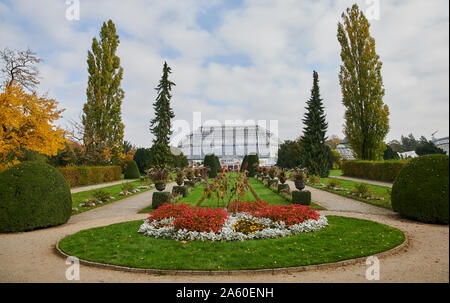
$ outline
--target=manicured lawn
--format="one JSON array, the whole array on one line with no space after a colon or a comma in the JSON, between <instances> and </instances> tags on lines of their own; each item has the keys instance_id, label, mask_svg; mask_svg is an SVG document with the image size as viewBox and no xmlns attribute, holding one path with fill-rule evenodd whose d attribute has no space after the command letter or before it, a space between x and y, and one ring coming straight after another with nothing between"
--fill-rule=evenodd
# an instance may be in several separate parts
<instances>
[{"instance_id":1,"label":"manicured lawn","mask_svg":"<svg viewBox=\"0 0 450 303\"><path fill-rule=\"evenodd\" d=\"M336 191L332 189L329 189L325 187L313 185L308 183L308 187L309 186L320 189L340 195L357 200L363 202L382 207L389 209L392 209L390 202L391 202L391 198L389 193L391 189L388 187L370 184L368 184L369 189L373 194L373 196L380 197L384 198L384 200L370 200L358 197L346 192L350 192L356 184L360 183L362 182L356 182L348 180L338 178L334 178L331 180L337 180L341 183L341 187L346 189L346 191ZM330 178L321 178L321 183L326 185Z\"/></svg>"},{"instance_id":2,"label":"manicured lawn","mask_svg":"<svg viewBox=\"0 0 450 303\"><path fill-rule=\"evenodd\" d=\"M72 194L72 207L78 209L78 211L72 213L72 215L77 214L99 207L115 202L120 200L152 189L154 186L153 184L150 189L143 189L139 192L131 195L125 196L121 196L117 195L123 190L121 188L122 184L114 185L102 188L101 189L109 192L112 197L116 198L103 203L103 204L91 207L79 207L78 205L83 202L87 199L92 197L93 192L100 189L90 190L76 193ZM130 182L137 187L143 185L141 181Z\"/></svg>"},{"instance_id":3,"label":"manicured lawn","mask_svg":"<svg viewBox=\"0 0 450 303\"><path fill-rule=\"evenodd\" d=\"M329 172L329 176L341 176L343 174L341 170L330 170Z\"/></svg>"},{"instance_id":4,"label":"manicured lawn","mask_svg":"<svg viewBox=\"0 0 450 303\"><path fill-rule=\"evenodd\" d=\"M371 255L396 247L404 241L404 235L400 230L376 222L344 217L328 216L329 226L319 231L284 238L246 241L242 242L183 242L172 240L151 238L138 233L142 220L122 223L80 231L76 234L65 237L60 243L59 247L68 254L86 260L117 265L139 268L170 269L177 270L234 270L288 267L327 263Z\"/></svg>"},{"instance_id":5,"label":"manicured lawn","mask_svg":"<svg viewBox=\"0 0 450 303\"><path fill-rule=\"evenodd\" d=\"M254 178L249 178L249 182L252 187L260 199L267 202L272 205L276 204L287 205L291 204L291 202L285 198L279 195L268 188L260 181ZM190 191L189 195L178 200L176 203L185 203L189 204L196 205L203 195L204 189L201 184ZM211 198L207 198L202 202L201 206L214 208L218 207L216 199ZM241 200L244 201L255 201L254 197L249 190ZM151 206L140 211L139 213L144 213L153 211ZM317 204L312 203L311 208L316 209L325 209Z\"/></svg>"}]
</instances>

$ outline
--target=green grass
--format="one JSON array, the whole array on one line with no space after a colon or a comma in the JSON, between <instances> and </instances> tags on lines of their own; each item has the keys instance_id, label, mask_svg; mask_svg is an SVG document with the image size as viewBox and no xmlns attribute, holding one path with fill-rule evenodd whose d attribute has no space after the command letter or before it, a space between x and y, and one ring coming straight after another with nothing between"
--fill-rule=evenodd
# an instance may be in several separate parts
<instances>
[{"instance_id":1,"label":"green grass","mask_svg":"<svg viewBox=\"0 0 450 303\"><path fill-rule=\"evenodd\" d=\"M272 205L278 204L285 205L289 205L292 203L288 199L274 192L266 186L260 181L254 178L249 178L249 182L252 187L260 199L267 202ZM195 206L200 199L203 195L204 191L203 185L198 185L190 191L187 197L184 197L178 200L176 203L183 203L190 204ZM210 207L214 208L218 207L217 199L211 198L206 198L201 205L203 207ZM243 201L255 201L254 197L249 190L244 197L239 200ZM138 213L147 213L153 211L153 209L150 205L149 207L143 209ZM311 208L316 209L325 209L317 204L312 203Z\"/></svg>"},{"instance_id":2,"label":"green grass","mask_svg":"<svg viewBox=\"0 0 450 303\"><path fill-rule=\"evenodd\" d=\"M81 213L99 207L118 201L131 196L136 195L141 193L152 189L153 187L149 189L143 189L139 192L131 195L125 196L121 196L117 195L123 190L121 188L122 184L118 184L116 185L108 186L100 189L109 192L111 197L112 196L116 198L103 203L103 204L91 207L79 207L78 205L83 202L87 199L92 197L93 192L99 189L90 190L76 193L72 194L72 207L79 210L76 212L72 212L72 215ZM143 185L141 181L130 182L137 187Z\"/></svg>"},{"instance_id":3,"label":"green grass","mask_svg":"<svg viewBox=\"0 0 450 303\"><path fill-rule=\"evenodd\" d=\"M329 176L341 176L343 174L341 170L330 170L329 172Z\"/></svg>"},{"instance_id":4,"label":"green grass","mask_svg":"<svg viewBox=\"0 0 450 303\"><path fill-rule=\"evenodd\" d=\"M334 178L331 180L337 180L341 183L341 187L347 189L346 191L337 191L324 187L313 185L308 183L308 187L309 186L327 191L336 194L343 196L363 202L377 206L384 207L382 208L392 209L390 202L391 202L391 198L389 192L390 188L388 187L378 185L368 184L368 186L373 196L379 197L383 197L385 200L370 200L351 195L346 192L351 191L356 184L365 182L356 182L348 180L338 178ZM321 178L321 183L325 185L330 178Z\"/></svg>"},{"instance_id":5,"label":"green grass","mask_svg":"<svg viewBox=\"0 0 450 303\"><path fill-rule=\"evenodd\" d=\"M67 254L86 260L103 263L139 268L169 269L176 270L235 270L289 267L327 263L372 255L396 247L404 241L404 234L399 230L392 227L371 221L342 217L328 216L329 226L319 231L293 236L275 239L257 240L250 240L242 242L206 242L196 241L184 243L179 241L147 237L137 232L143 220L122 223L85 230L66 237L60 242L59 247Z\"/></svg>"}]
</instances>

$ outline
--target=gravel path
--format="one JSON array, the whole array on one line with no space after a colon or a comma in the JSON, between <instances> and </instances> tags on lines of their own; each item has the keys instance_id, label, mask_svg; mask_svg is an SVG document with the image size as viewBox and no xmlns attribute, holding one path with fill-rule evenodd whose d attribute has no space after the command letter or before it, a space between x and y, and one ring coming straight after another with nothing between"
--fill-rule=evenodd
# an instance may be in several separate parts
<instances>
[{"instance_id":1,"label":"gravel path","mask_svg":"<svg viewBox=\"0 0 450 303\"><path fill-rule=\"evenodd\" d=\"M136 214L136 211L151 204L151 191L143 193L72 217L68 224L51 228L22 233L8 234L0 234L0 282L66 282L65 272L68 267L63 259L54 252L55 243L60 239L80 230L122 222L147 218L145 214ZM343 216L347 216L371 220L397 227L407 234L410 240L408 251L380 259L381 282L449 282L449 226L423 224L402 219L391 212L379 212L378 208L356 201L311 188L313 199L330 210L322 213ZM80 282L252 282L370 282L365 279L366 264L357 264L334 269L311 271L287 274L246 276L165 276L129 273L80 265Z\"/></svg>"},{"instance_id":2,"label":"gravel path","mask_svg":"<svg viewBox=\"0 0 450 303\"><path fill-rule=\"evenodd\" d=\"M344 176L330 176L330 178L335 178L347 180L351 181L368 183L370 184L383 186L392 188L393 183L378 181L366 179L357 178Z\"/></svg>"},{"instance_id":3,"label":"gravel path","mask_svg":"<svg viewBox=\"0 0 450 303\"><path fill-rule=\"evenodd\" d=\"M104 218L117 217L137 214L141 210L151 205L152 199L152 194L157 190L153 189L142 193L108 204L104 206L93 209L71 217L68 222L68 224L79 222L94 220ZM166 185L165 191L172 191L172 187L176 184L175 183L171 183Z\"/></svg>"},{"instance_id":4,"label":"gravel path","mask_svg":"<svg viewBox=\"0 0 450 303\"><path fill-rule=\"evenodd\" d=\"M372 205L342 196L335 194L330 193L322 190L307 186L305 190L311 191L312 195L312 201L317 204L321 205L330 211L359 213L368 214L384 215L391 216L396 214L391 210L376 206ZM288 181L286 182L291 188L291 190L296 188L293 181Z\"/></svg>"},{"instance_id":5,"label":"gravel path","mask_svg":"<svg viewBox=\"0 0 450 303\"><path fill-rule=\"evenodd\" d=\"M105 183L93 185L79 187L73 188L72 187L71 192L72 194L75 193L86 191L94 189L102 188L119 184L131 182L137 181L135 180L120 180L118 181L117 181Z\"/></svg>"}]
</instances>

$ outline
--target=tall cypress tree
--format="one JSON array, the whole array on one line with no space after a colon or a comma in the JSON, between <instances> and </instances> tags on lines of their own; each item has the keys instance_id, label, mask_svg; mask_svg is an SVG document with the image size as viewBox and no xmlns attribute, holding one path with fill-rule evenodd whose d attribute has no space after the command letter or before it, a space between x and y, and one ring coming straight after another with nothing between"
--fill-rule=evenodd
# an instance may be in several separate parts
<instances>
[{"instance_id":1,"label":"tall cypress tree","mask_svg":"<svg viewBox=\"0 0 450 303\"><path fill-rule=\"evenodd\" d=\"M327 177L329 173L329 148L326 144L326 133L328 125L325 117L323 104L320 95L318 73L314 71L313 74L313 87L311 91L311 97L307 102L306 112L304 116L303 122L305 126L303 132L303 136L301 139L302 146L301 155L301 161L308 170L308 173L318 175L322 177Z\"/></svg>"},{"instance_id":2,"label":"tall cypress tree","mask_svg":"<svg viewBox=\"0 0 450 303\"><path fill-rule=\"evenodd\" d=\"M117 162L123 149L123 133L124 127L121 117L121 106L124 96L124 92L121 87L121 82L123 74L123 69L120 65L120 60L116 53L118 46L120 42L113 22L110 20L103 23L100 33L100 42L94 37L92 43L92 48L88 53L88 86L86 91L87 97L87 101L84 105L83 109L82 122L84 129L83 138L89 162L95 164L105 164L111 160Z\"/></svg>"},{"instance_id":3,"label":"tall cypress tree","mask_svg":"<svg viewBox=\"0 0 450 303\"><path fill-rule=\"evenodd\" d=\"M162 166L171 164L171 157L169 144L170 136L172 135L171 124L171 119L175 116L170 106L170 101L172 96L170 92L175 83L171 82L168 77L171 72L171 68L164 61L163 71L163 75L157 87L155 88L158 92L156 100L153 104L155 112L155 118L151 119L150 129L151 133L155 136L151 150L152 158L152 165L157 166Z\"/></svg>"},{"instance_id":4,"label":"tall cypress tree","mask_svg":"<svg viewBox=\"0 0 450 303\"><path fill-rule=\"evenodd\" d=\"M375 51L375 40L369 33L370 24L356 4L347 10L347 14L342 14L343 22L338 24L338 40L341 46L341 55L342 63L339 75L344 107L346 107L345 116L346 121L344 131L350 145L359 159L366 160L381 160L386 147L384 140L389 130L389 108L383 102L384 91L381 73L382 62Z\"/></svg>"}]
</instances>

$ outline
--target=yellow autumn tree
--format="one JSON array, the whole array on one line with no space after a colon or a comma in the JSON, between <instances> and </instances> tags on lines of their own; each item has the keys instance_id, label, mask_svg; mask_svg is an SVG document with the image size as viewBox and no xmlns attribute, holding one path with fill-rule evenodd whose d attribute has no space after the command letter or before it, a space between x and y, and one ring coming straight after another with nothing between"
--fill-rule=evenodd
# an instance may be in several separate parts
<instances>
[{"instance_id":1,"label":"yellow autumn tree","mask_svg":"<svg viewBox=\"0 0 450 303\"><path fill-rule=\"evenodd\" d=\"M65 138L65 131L53 124L60 118L63 111L57 108L58 101L52 99L48 99L44 97L39 97L34 93L30 94L25 92L23 86L19 83L14 83L4 89L0 96L0 171L19 162L18 157L22 155L24 150L32 150L42 154L52 156L57 154L58 150L64 148Z\"/></svg>"}]
</instances>

